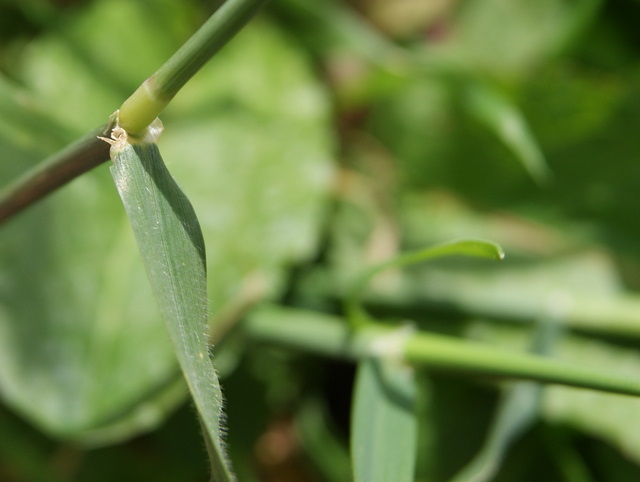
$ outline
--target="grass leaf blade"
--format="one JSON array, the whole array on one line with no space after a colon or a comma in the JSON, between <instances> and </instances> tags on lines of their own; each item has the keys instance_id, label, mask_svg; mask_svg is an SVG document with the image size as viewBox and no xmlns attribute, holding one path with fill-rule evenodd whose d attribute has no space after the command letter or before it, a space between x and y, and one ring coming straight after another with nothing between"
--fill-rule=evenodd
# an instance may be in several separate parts
<instances>
[{"instance_id":1,"label":"grass leaf blade","mask_svg":"<svg viewBox=\"0 0 640 482\"><path fill-rule=\"evenodd\" d=\"M404 253L369 268L355 282L345 301L345 307L351 323L357 325L368 318L361 304L362 295L370 281L378 274L388 269L399 268L423 262L451 256L459 256L499 260L503 259L505 255L501 247L495 243L489 241L477 239L464 239Z\"/></svg>"},{"instance_id":2,"label":"grass leaf blade","mask_svg":"<svg viewBox=\"0 0 640 482\"><path fill-rule=\"evenodd\" d=\"M510 446L536 421L539 416L542 388L541 384L532 382L516 382L506 389L485 443L474 459L453 478L450 482L486 482L494 479L507 455ZM561 332L557 324L549 321L542 321L537 323L530 352L542 356L550 356Z\"/></svg>"},{"instance_id":3,"label":"grass leaf blade","mask_svg":"<svg viewBox=\"0 0 640 482\"><path fill-rule=\"evenodd\" d=\"M417 420L415 409L417 388L416 390L413 370L409 367L375 358L369 358L360 362L356 382L352 421L351 446L354 470L354 478L355 482L414 481L417 437Z\"/></svg>"},{"instance_id":4,"label":"grass leaf blade","mask_svg":"<svg viewBox=\"0 0 640 482\"><path fill-rule=\"evenodd\" d=\"M177 357L186 379L206 433L213 480L220 481L233 480L229 463L224 455L220 433L220 420L222 408L222 399L218 378L208 354L206 332L207 317L206 272L204 244L200 227L191 204L170 175L155 143L132 144L112 148L113 165L111 169L112 175L130 221L144 262L145 267L175 349Z\"/></svg>"},{"instance_id":5,"label":"grass leaf blade","mask_svg":"<svg viewBox=\"0 0 640 482\"><path fill-rule=\"evenodd\" d=\"M505 394L488 438L480 451L472 461L459 473L450 482L488 482L494 478L507 454L509 447L536 419L541 391L540 384L532 382L517 382Z\"/></svg>"},{"instance_id":6,"label":"grass leaf blade","mask_svg":"<svg viewBox=\"0 0 640 482\"><path fill-rule=\"evenodd\" d=\"M541 185L547 183L552 177L544 156L524 117L518 108L502 96L499 91L479 82L469 82L465 94L465 104L472 115L494 133L515 155L534 180Z\"/></svg>"}]
</instances>

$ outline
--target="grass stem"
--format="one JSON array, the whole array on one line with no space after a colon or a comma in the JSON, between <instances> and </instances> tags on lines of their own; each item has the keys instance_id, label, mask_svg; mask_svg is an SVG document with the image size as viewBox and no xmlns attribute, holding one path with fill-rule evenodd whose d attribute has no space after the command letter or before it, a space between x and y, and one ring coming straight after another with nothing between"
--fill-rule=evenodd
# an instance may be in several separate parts
<instances>
[{"instance_id":1,"label":"grass stem","mask_svg":"<svg viewBox=\"0 0 640 482\"><path fill-rule=\"evenodd\" d=\"M141 134L150 123L155 119L187 81L247 23L267 0L229 0L223 4L181 48L150 77L124 102L119 111L119 125L133 136Z\"/></svg>"},{"instance_id":2,"label":"grass stem","mask_svg":"<svg viewBox=\"0 0 640 482\"><path fill-rule=\"evenodd\" d=\"M143 83L123 104L119 111L119 123L130 134L142 133L185 83L248 22L267 0L227 0L185 44L154 74ZM77 177L109 159L109 146L96 136L108 137L107 126L96 129L39 164L9 185L0 192L0 224L60 187Z\"/></svg>"},{"instance_id":3,"label":"grass stem","mask_svg":"<svg viewBox=\"0 0 640 482\"><path fill-rule=\"evenodd\" d=\"M355 333L342 318L308 311L278 308L263 308L250 316L245 327L247 332L253 339L338 358L357 360L372 356L391 358L397 361L434 370L504 379L518 379L565 385L628 395L640 396L640 380L633 380L563 361L521 352L504 350L492 345L425 332L406 330L400 327L371 322Z\"/></svg>"},{"instance_id":4,"label":"grass stem","mask_svg":"<svg viewBox=\"0 0 640 482\"><path fill-rule=\"evenodd\" d=\"M106 125L91 132L52 156L44 160L3 189L0 193L0 224L40 199L84 173L109 159L109 145L97 138L98 134L104 136L108 129Z\"/></svg>"}]
</instances>

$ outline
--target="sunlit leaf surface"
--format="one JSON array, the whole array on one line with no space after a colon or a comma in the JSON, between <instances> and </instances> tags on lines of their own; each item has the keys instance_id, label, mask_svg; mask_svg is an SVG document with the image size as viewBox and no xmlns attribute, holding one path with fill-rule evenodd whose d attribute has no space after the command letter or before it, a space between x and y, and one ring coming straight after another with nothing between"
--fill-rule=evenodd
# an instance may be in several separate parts
<instances>
[{"instance_id":1,"label":"sunlit leaf surface","mask_svg":"<svg viewBox=\"0 0 640 482\"><path fill-rule=\"evenodd\" d=\"M204 239L192 205L166 169L156 144L148 143L133 145L124 143L112 152L114 163L111 172L128 216L152 287L179 362L205 431L214 481L232 480L230 468L224 454L221 440L222 396L217 375L210 359L206 329L208 317L206 262Z\"/></svg>"}]
</instances>

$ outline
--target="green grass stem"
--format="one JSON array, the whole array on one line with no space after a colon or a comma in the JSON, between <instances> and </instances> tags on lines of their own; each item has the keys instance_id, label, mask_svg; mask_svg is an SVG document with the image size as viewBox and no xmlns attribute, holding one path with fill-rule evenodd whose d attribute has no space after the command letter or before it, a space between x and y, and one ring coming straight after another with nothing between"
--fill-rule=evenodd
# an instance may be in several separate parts
<instances>
[{"instance_id":1,"label":"green grass stem","mask_svg":"<svg viewBox=\"0 0 640 482\"><path fill-rule=\"evenodd\" d=\"M108 137L108 128L106 125L96 129L47 159L35 166L6 187L0 193L0 224L40 199L84 173L109 159L109 146L96 136L100 135Z\"/></svg>"},{"instance_id":2,"label":"green grass stem","mask_svg":"<svg viewBox=\"0 0 640 482\"><path fill-rule=\"evenodd\" d=\"M119 111L119 125L133 136L140 135L154 120L189 79L245 25L266 2L266 0L227 0L178 51L150 77L124 102Z\"/></svg>"},{"instance_id":3,"label":"green grass stem","mask_svg":"<svg viewBox=\"0 0 640 482\"><path fill-rule=\"evenodd\" d=\"M141 85L123 104L119 111L119 120L121 127L134 136L143 132L151 123L185 83L249 21L266 0L227 0L203 25L161 68ZM108 127L101 126L37 165L0 192L0 224L65 184L109 159L109 146L96 136L109 137Z\"/></svg>"},{"instance_id":4,"label":"green grass stem","mask_svg":"<svg viewBox=\"0 0 640 482\"><path fill-rule=\"evenodd\" d=\"M521 352L504 350L492 345L429 333L404 330L379 323L369 323L355 333L343 319L329 315L299 310L266 308L251 315L246 326L247 332L255 339L333 357L357 360L370 356L388 357L398 361L435 370L489 377L527 380L571 386L628 395L640 396L640 379L632 380L570 363Z\"/></svg>"}]
</instances>

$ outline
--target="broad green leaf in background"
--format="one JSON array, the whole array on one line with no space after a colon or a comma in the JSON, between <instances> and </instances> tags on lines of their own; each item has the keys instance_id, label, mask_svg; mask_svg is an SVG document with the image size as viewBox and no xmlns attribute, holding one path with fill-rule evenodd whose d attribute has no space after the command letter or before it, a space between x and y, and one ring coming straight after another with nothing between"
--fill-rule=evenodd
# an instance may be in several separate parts
<instances>
[{"instance_id":1,"label":"broad green leaf in background","mask_svg":"<svg viewBox=\"0 0 640 482\"><path fill-rule=\"evenodd\" d=\"M360 90L377 92L383 104L389 104L382 94L397 91L401 99L408 97L403 91L408 89L416 92L407 104L395 107L401 112L398 120L401 139L411 139L413 147L402 141L392 140L391 144L399 148L402 157L416 154L423 166L431 161L430 157L438 154L442 131L447 132L446 122L450 117L451 105L441 109L444 85L457 84L463 109L487 128L507 146L534 179L541 184L549 180L550 173L540 147L519 108L497 89L490 87L487 83L478 81L464 63L447 61L447 56L440 58L421 52L412 58L410 52L396 47L378 32L343 6L337 5L310 8L290 0L290 9L285 15L293 15L299 23L311 23L313 19L322 26L318 30L314 28L307 41L312 45L320 43L325 51L330 51L332 45L336 51L346 50L357 52L361 58L403 80L394 82L396 89L377 90L379 72L372 71L362 77ZM384 124L380 129L384 137L393 137L394 128L388 129L389 119L383 115L380 122ZM504 9L505 5L496 2L481 12ZM552 2L548 2L548 9L561 8ZM420 120L416 122L412 115L420 115ZM524 54L517 52L518 60ZM574 14L565 21L573 20ZM301 35L310 35L302 30ZM424 60L425 66L419 67ZM444 74L444 79L437 78Z\"/></svg>"},{"instance_id":2,"label":"broad green leaf in background","mask_svg":"<svg viewBox=\"0 0 640 482\"><path fill-rule=\"evenodd\" d=\"M207 334L205 328L208 322L206 261L204 239L195 213L189 201L169 173L154 142L159 132L153 135L155 139L132 145L128 143L124 131L120 130L120 136L110 150L114 163L111 172L133 229L146 270L181 367L198 411L207 438L213 481L233 480L229 464L224 454L221 437L222 396L218 378L209 355ZM149 131L163 129L157 120L158 126L149 126Z\"/></svg>"},{"instance_id":3,"label":"broad green leaf in background","mask_svg":"<svg viewBox=\"0 0 640 482\"><path fill-rule=\"evenodd\" d=\"M189 196L196 209L207 240L217 249L208 249L209 268L217 273L210 281L209 296L214 306L221 307L241 296L247 280L261 279L267 296L280 294L285 265L310 255L315 249L333 174L332 138L329 129L330 114L328 97L311 74L311 66L289 38L257 19L216 56L211 65L200 71L170 104L164 117L167 128L160 143L176 179L190 182ZM194 172L189 163L179 161L187 157L206 169L206 179Z\"/></svg>"},{"instance_id":4,"label":"broad green leaf in background","mask_svg":"<svg viewBox=\"0 0 640 482\"><path fill-rule=\"evenodd\" d=\"M109 179L105 171L84 177L4 226L0 232L2 265L0 332L1 385L4 401L47 432L65 436L83 433L86 438L122 436L132 429L117 425L128 418L128 425L139 429L157 424L163 412L183 396L184 390L175 386L175 368L166 334L153 328L152 321L158 319L157 309L146 301L151 294L134 252L128 245L133 241L122 216L115 212L116 195L107 191ZM33 154L22 152L26 160L35 161ZM144 403L148 397L160 397L152 404ZM10 171L16 167L1 163ZM101 432L108 425L110 434Z\"/></svg>"},{"instance_id":5,"label":"broad green leaf in background","mask_svg":"<svg viewBox=\"0 0 640 482\"><path fill-rule=\"evenodd\" d=\"M167 334L157 326L160 317L113 183L106 169L100 168L78 179L1 228L0 245L0 395L12 407L48 433L93 443L113 441L156 426L186 395ZM329 103L300 50L274 27L262 20L243 30L174 100L163 119L167 129L160 143L178 182L188 191L201 222L208 254L208 272L216 274L207 293L215 314L244 296L246 286L258 280L259 296L277 295L284 267L313 253L331 177L331 138L328 131ZM150 22L147 1L94 1L65 20L64 31L39 37L26 49L19 74L26 87L19 93L7 88L6 101L0 101L0 119L4 119L19 105L38 105L30 119L42 119L32 130L28 122L20 122L21 136L0 122L0 153L12 162L0 162L0 178L5 184L49 153L50 146L60 147L93 126L105 122L110 112L206 18L193 6L188 15L173 12L184 5L161 1ZM48 118L62 134L40 144L31 142ZM68 85L75 73L87 81L87 89ZM81 55L74 55L74 46L79 35L83 38ZM121 5L128 14L126 22L116 13ZM138 41L131 46L128 34L135 31Z\"/></svg>"},{"instance_id":6,"label":"broad green leaf in background","mask_svg":"<svg viewBox=\"0 0 640 482\"><path fill-rule=\"evenodd\" d=\"M332 49L353 51L361 57L375 64L386 61L400 51L395 45L364 19L351 7L341 2L333 0L318 4L305 2L301 0L280 0L275 8L280 8L283 14L300 33L311 46L321 52ZM314 24L314 29L307 28Z\"/></svg>"},{"instance_id":7,"label":"broad green leaf in background","mask_svg":"<svg viewBox=\"0 0 640 482\"><path fill-rule=\"evenodd\" d=\"M43 113L41 108L35 103L27 91L19 88L16 84L0 73L0 112L4 113L0 119L0 136L4 150L11 145L26 150L35 150L34 154L44 155L56 149L74 134L63 128ZM16 172L20 172L20 160L15 160L11 163ZM4 159L13 159L12 156L3 156Z\"/></svg>"},{"instance_id":8,"label":"broad green leaf in background","mask_svg":"<svg viewBox=\"0 0 640 482\"><path fill-rule=\"evenodd\" d=\"M358 482L395 481L393 482L413 481L416 461L417 431L416 400L417 392L413 369L395 362L374 358L369 358L359 362L354 392L351 433L351 450L353 461L354 480Z\"/></svg>"},{"instance_id":9,"label":"broad green leaf in background","mask_svg":"<svg viewBox=\"0 0 640 482\"><path fill-rule=\"evenodd\" d=\"M496 75L516 76L525 74L543 60L562 51L582 33L601 5L602 0L581 0L573 2L567 2L563 0L542 0L531 3L526 0L489 0L482 2L471 2L460 7L454 20L455 28L445 40L435 48L463 63Z\"/></svg>"}]
</instances>

